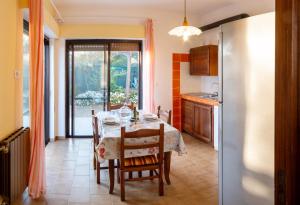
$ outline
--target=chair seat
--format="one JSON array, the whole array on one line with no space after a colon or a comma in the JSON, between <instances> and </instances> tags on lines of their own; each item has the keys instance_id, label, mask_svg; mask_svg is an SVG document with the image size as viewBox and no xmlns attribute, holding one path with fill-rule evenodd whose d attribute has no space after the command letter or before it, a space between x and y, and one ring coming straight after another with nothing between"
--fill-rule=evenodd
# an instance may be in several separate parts
<instances>
[{"instance_id":1,"label":"chair seat","mask_svg":"<svg viewBox=\"0 0 300 205\"><path fill-rule=\"evenodd\" d=\"M154 155L151 155L147 156L143 156L139 157L127 158L124 159L124 163L125 167L138 166L153 165L158 164L159 161L158 160L156 156Z\"/></svg>"}]
</instances>

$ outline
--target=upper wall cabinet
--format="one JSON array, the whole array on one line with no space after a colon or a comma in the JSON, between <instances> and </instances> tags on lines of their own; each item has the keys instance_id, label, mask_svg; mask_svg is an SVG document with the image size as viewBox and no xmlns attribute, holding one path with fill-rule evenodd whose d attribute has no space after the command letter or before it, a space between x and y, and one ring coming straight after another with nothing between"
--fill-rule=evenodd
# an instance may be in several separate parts
<instances>
[{"instance_id":1,"label":"upper wall cabinet","mask_svg":"<svg viewBox=\"0 0 300 205\"><path fill-rule=\"evenodd\" d=\"M203 46L190 49L190 73L191 75L210 76L217 76L218 74L218 46L214 45L206 45L208 46Z\"/></svg>"}]
</instances>

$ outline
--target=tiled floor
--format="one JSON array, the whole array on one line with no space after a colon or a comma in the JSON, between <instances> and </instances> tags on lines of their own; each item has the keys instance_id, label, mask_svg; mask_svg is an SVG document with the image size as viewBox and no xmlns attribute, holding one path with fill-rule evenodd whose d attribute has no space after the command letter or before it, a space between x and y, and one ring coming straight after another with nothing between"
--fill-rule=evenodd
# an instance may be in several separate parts
<instances>
[{"instance_id":1,"label":"tiled floor","mask_svg":"<svg viewBox=\"0 0 300 205\"><path fill-rule=\"evenodd\" d=\"M171 167L171 185L165 185L165 196L161 197L158 196L158 185L156 181L132 182L126 183L126 202L120 202L120 196L119 185L115 183L115 191L113 195L108 194L108 171L101 171L101 185L96 185L95 171L93 170L91 145L91 139L60 140L53 143L49 143L46 149L47 187L47 193L43 199L37 200L31 200L25 192L23 199L16 202L15 204L28 204L39 205L45 204L56 205L79 204L83 205L88 204L92 205L97 204L102 205L133 204L137 205L141 204L146 205L154 204L161 205L178 205L182 204L195 205L217 205L218 189L217 154L213 148L184 133L184 140L187 146L188 154L179 157L177 153L173 153Z\"/></svg>"}]
</instances>

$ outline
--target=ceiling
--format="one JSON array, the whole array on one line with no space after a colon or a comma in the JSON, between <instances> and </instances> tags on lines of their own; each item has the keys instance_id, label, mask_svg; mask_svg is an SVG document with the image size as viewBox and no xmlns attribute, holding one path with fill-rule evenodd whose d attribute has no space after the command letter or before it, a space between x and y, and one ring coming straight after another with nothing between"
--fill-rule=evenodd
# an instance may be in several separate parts
<instances>
[{"instance_id":1,"label":"ceiling","mask_svg":"<svg viewBox=\"0 0 300 205\"><path fill-rule=\"evenodd\" d=\"M155 11L179 13L182 14L184 6L184 0L52 0L55 5L64 19L77 17L78 18L88 18L92 16L98 15L102 18L106 17L113 18L117 17L124 18L135 15L141 17L147 15L145 11ZM250 14L250 15L259 13L263 11L272 11L274 8L275 0L200 0L187 0L187 11L188 15L206 16L219 10L221 13L223 8L227 8L234 15L246 12Z\"/></svg>"},{"instance_id":2,"label":"ceiling","mask_svg":"<svg viewBox=\"0 0 300 205\"><path fill-rule=\"evenodd\" d=\"M184 0L52 0L58 8L63 7L80 7L82 6L86 8L90 6L93 7L109 8L124 9L129 8L154 9L170 11L177 12L182 12L183 10ZM242 0L187 0L187 7L189 12L194 14L205 10L209 10L216 9L236 3Z\"/></svg>"}]
</instances>

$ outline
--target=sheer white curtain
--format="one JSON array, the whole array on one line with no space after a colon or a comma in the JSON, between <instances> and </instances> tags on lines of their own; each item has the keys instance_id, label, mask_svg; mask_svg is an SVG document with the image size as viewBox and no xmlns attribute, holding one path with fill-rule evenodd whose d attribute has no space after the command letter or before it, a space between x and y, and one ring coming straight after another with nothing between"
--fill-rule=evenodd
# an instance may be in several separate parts
<instances>
[{"instance_id":1,"label":"sheer white curtain","mask_svg":"<svg viewBox=\"0 0 300 205\"><path fill-rule=\"evenodd\" d=\"M145 23L145 38L144 59L145 59L144 66L144 78L143 80L144 90L143 94L144 98L144 109L147 111L155 113L154 91L155 74L154 71L154 55L155 57L154 48L154 44L153 27L153 23L152 19L147 19Z\"/></svg>"}]
</instances>

